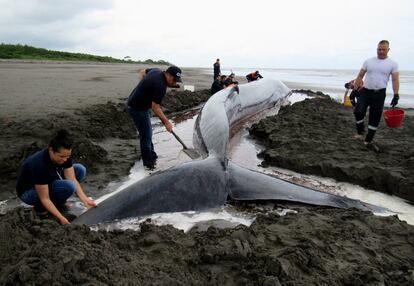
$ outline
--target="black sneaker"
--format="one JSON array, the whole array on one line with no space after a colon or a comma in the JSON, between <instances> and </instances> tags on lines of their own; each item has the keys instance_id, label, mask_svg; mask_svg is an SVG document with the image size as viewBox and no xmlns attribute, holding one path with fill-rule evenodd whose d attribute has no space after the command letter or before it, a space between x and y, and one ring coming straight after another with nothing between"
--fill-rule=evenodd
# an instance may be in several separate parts
<instances>
[{"instance_id":1,"label":"black sneaker","mask_svg":"<svg viewBox=\"0 0 414 286\"><path fill-rule=\"evenodd\" d=\"M144 169L148 171L152 171L155 170L155 165L144 165Z\"/></svg>"}]
</instances>

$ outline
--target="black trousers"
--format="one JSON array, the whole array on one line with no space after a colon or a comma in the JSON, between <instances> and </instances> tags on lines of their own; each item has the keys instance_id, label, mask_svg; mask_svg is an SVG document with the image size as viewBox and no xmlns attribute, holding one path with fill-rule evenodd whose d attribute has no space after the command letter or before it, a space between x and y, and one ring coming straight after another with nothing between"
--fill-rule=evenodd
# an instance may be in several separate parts
<instances>
[{"instance_id":1,"label":"black trousers","mask_svg":"<svg viewBox=\"0 0 414 286\"><path fill-rule=\"evenodd\" d=\"M374 136L377 129L382 116L385 98L386 96L386 89L374 90L363 88L360 93L354 112L355 117L356 121L356 126L358 134L362 135L365 131L364 123L364 119L368 108L369 108L368 131L365 141L367 142L371 142Z\"/></svg>"}]
</instances>

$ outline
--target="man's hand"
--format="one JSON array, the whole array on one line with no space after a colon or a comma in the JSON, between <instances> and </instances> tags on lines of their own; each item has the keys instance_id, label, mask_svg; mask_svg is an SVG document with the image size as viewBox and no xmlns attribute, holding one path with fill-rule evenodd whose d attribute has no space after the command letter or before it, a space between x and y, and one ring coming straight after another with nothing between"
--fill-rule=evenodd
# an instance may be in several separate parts
<instances>
[{"instance_id":1,"label":"man's hand","mask_svg":"<svg viewBox=\"0 0 414 286\"><path fill-rule=\"evenodd\" d=\"M399 99L399 95L398 94L394 94L394 96L391 102L391 106L394 107L398 104Z\"/></svg>"},{"instance_id":2,"label":"man's hand","mask_svg":"<svg viewBox=\"0 0 414 286\"><path fill-rule=\"evenodd\" d=\"M85 206L86 207L89 209L90 208L95 207L97 206L96 202L89 198L86 198L83 202L83 203Z\"/></svg>"},{"instance_id":3,"label":"man's hand","mask_svg":"<svg viewBox=\"0 0 414 286\"><path fill-rule=\"evenodd\" d=\"M170 121L166 121L168 122L164 122L166 123L164 124L166 129L167 129L167 131L171 133L173 129L173 126Z\"/></svg>"},{"instance_id":4,"label":"man's hand","mask_svg":"<svg viewBox=\"0 0 414 286\"><path fill-rule=\"evenodd\" d=\"M66 225L70 224L70 223L66 218L62 216L63 217L59 219L60 224L62 225Z\"/></svg>"}]
</instances>

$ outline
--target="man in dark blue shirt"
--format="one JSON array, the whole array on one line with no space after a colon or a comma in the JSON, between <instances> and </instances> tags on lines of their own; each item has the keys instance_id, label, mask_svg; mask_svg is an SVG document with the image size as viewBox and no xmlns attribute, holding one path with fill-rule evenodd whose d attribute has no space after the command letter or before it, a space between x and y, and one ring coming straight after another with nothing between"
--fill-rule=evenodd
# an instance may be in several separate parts
<instances>
[{"instance_id":1,"label":"man in dark blue shirt","mask_svg":"<svg viewBox=\"0 0 414 286\"><path fill-rule=\"evenodd\" d=\"M224 75L220 75L222 76L217 76L217 78L213 83L211 87L211 94L214 94L219 91L223 89L224 89L224 81L226 80L226 76Z\"/></svg>"},{"instance_id":2,"label":"man in dark blue shirt","mask_svg":"<svg viewBox=\"0 0 414 286\"><path fill-rule=\"evenodd\" d=\"M220 60L218 59L216 59L216 61L213 65L214 71L214 76L213 74L214 81L217 77L217 76L221 75Z\"/></svg>"},{"instance_id":3,"label":"man in dark blue shirt","mask_svg":"<svg viewBox=\"0 0 414 286\"><path fill-rule=\"evenodd\" d=\"M173 126L161 109L160 105L166 93L167 87L177 87L177 82L182 82L181 77L181 69L175 66L171 66L165 71L155 68L148 71L129 96L128 101L128 111L134 122L139 134L140 140L140 146L141 154L144 166L149 169L154 169L157 156L154 150L152 139L152 130L149 110L151 109L164 125L169 133L173 130Z\"/></svg>"},{"instance_id":4,"label":"man in dark blue shirt","mask_svg":"<svg viewBox=\"0 0 414 286\"><path fill-rule=\"evenodd\" d=\"M95 207L96 203L85 195L80 184L86 173L86 168L80 164L74 164L70 158L72 141L68 136L67 130L59 130L54 138L50 142L48 148L45 148L30 156L25 160L20 169L17 180L16 189L18 197L27 204L32 205L37 212L44 213L49 212L58 219L61 224L69 224L69 222L61 213L58 208L65 205L68 198L76 192L79 198L86 207Z\"/></svg>"}]
</instances>

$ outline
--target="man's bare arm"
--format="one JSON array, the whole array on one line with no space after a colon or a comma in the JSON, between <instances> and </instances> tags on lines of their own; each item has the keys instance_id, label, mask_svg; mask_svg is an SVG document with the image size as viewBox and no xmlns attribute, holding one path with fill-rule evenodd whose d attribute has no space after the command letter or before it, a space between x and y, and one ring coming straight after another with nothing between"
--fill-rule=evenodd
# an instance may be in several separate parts
<instances>
[{"instance_id":1,"label":"man's bare arm","mask_svg":"<svg viewBox=\"0 0 414 286\"><path fill-rule=\"evenodd\" d=\"M361 69L355 81L354 89L356 90L360 90L362 87L362 81L366 73L366 70L362 69Z\"/></svg>"},{"instance_id":2,"label":"man's bare arm","mask_svg":"<svg viewBox=\"0 0 414 286\"><path fill-rule=\"evenodd\" d=\"M159 118L166 128L168 132L171 132L173 128L173 126L166 116L165 115L162 110L159 104L152 102L152 109L156 116Z\"/></svg>"},{"instance_id":3,"label":"man's bare arm","mask_svg":"<svg viewBox=\"0 0 414 286\"><path fill-rule=\"evenodd\" d=\"M399 72L394 72L396 73L392 73L392 83L393 91L394 95L399 93Z\"/></svg>"},{"instance_id":4,"label":"man's bare arm","mask_svg":"<svg viewBox=\"0 0 414 286\"><path fill-rule=\"evenodd\" d=\"M53 216L57 218L62 225L69 224L70 224L68 220L64 217L51 200L49 196L49 190L48 185L35 185L35 188L39 198L42 204L48 212L52 214Z\"/></svg>"}]
</instances>

